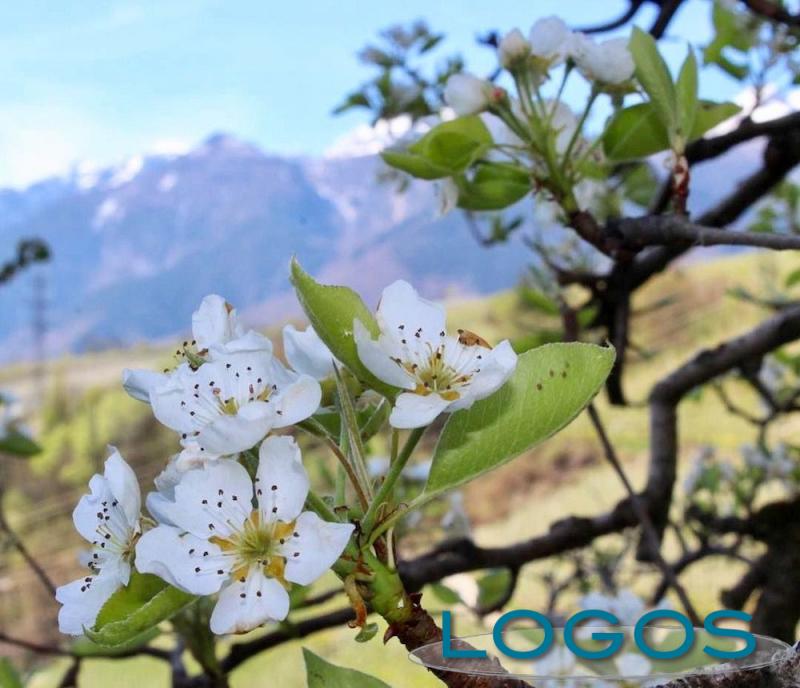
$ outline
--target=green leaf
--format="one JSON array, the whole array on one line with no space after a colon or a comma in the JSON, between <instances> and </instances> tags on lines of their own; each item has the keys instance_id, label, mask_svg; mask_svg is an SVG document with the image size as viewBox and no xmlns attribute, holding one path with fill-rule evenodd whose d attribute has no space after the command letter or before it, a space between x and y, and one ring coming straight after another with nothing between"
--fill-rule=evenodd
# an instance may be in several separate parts
<instances>
[{"instance_id":1,"label":"green leaf","mask_svg":"<svg viewBox=\"0 0 800 688\"><path fill-rule=\"evenodd\" d=\"M337 666L328 662L304 647L303 654L306 668L307 682L307 688L390 688L387 684L376 678L355 670Z\"/></svg>"},{"instance_id":2,"label":"green leaf","mask_svg":"<svg viewBox=\"0 0 800 688\"><path fill-rule=\"evenodd\" d=\"M553 316L558 316L560 313L560 309L557 303L549 296L543 292L528 286L522 286L519 290L520 299L524 305L546 315Z\"/></svg>"},{"instance_id":3,"label":"green leaf","mask_svg":"<svg viewBox=\"0 0 800 688\"><path fill-rule=\"evenodd\" d=\"M478 589L478 595L477 604L479 609L491 609L496 607L503 599L507 595L508 590L512 583L512 573L507 569L497 569L489 572L477 581Z\"/></svg>"},{"instance_id":4,"label":"green leaf","mask_svg":"<svg viewBox=\"0 0 800 688\"><path fill-rule=\"evenodd\" d=\"M692 133L698 107L698 70L697 63L694 53L690 48L686 58L681 68L676 84L676 93L678 112L678 125L681 136L684 137L684 144Z\"/></svg>"},{"instance_id":5,"label":"green leaf","mask_svg":"<svg viewBox=\"0 0 800 688\"><path fill-rule=\"evenodd\" d=\"M100 610L94 628L85 632L93 642L106 647L114 647L131 641L169 618L195 600L196 597L171 586L156 576L133 571L128 585L116 591Z\"/></svg>"},{"instance_id":6,"label":"green leaf","mask_svg":"<svg viewBox=\"0 0 800 688\"><path fill-rule=\"evenodd\" d=\"M562 343L546 345L520 355L514 375L498 392L466 409L452 414L444 428L435 450L430 474L424 493L429 497L460 485L502 465L550 437L574 419L596 394L609 374L615 358L615 350L582 343Z\"/></svg>"},{"instance_id":7,"label":"green leaf","mask_svg":"<svg viewBox=\"0 0 800 688\"><path fill-rule=\"evenodd\" d=\"M113 657L121 654L130 652L138 648L146 645L160 635L161 633L158 627L153 627L128 641L113 647L108 647L99 645L87 637L76 638L71 647L72 652L77 656L86 657Z\"/></svg>"},{"instance_id":8,"label":"green leaf","mask_svg":"<svg viewBox=\"0 0 800 688\"><path fill-rule=\"evenodd\" d=\"M453 589L441 583L434 583L430 585L431 593L442 603L450 606L458 604L462 602L461 596Z\"/></svg>"},{"instance_id":9,"label":"green leaf","mask_svg":"<svg viewBox=\"0 0 800 688\"><path fill-rule=\"evenodd\" d=\"M531 184L528 172L514 164L486 162L478 164L474 177L470 181L464 180L459 184L460 191L458 202L458 206L465 209L477 211L500 210L509 206L525 197L531 190Z\"/></svg>"},{"instance_id":10,"label":"green leaf","mask_svg":"<svg viewBox=\"0 0 800 688\"><path fill-rule=\"evenodd\" d=\"M26 458L38 454L41 450L38 444L26 435L16 430L10 429L4 437L0 438L0 454L9 454L14 456Z\"/></svg>"},{"instance_id":11,"label":"green leaf","mask_svg":"<svg viewBox=\"0 0 800 688\"><path fill-rule=\"evenodd\" d=\"M387 164L403 171L417 178L433 180L456 175L465 170L493 144L490 132L479 116L471 116L459 118L437 125L405 150L387 150L382 153L382 157Z\"/></svg>"},{"instance_id":12,"label":"green leaf","mask_svg":"<svg viewBox=\"0 0 800 688\"><path fill-rule=\"evenodd\" d=\"M407 173L414 177L427 180L434 180L451 176L451 172L448 168L437 166L421 155L401 151L391 150L386 150L381 153L382 159L390 166Z\"/></svg>"},{"instance_id":13,"label":"green leaf","mask_svg":"<svg viewBox=\"0 0 800 688\"><path fill-rule=\"evenodd\" d=\"M728 102L718 103L702 99L699 103L692 131L689 140L694 140L703 136L706 132L722 122L736 115L741 111L741 107L733 103Z\"/></svg>"},{"instance_id":14,"label":"green leaf","mask_svg":"<svg viewBox=\"0 0 800 688\"><path fill-rule=\"evenodd\" d=\"M640 103L618 111L610 120L603 135L603 145L606 156L611 160L616 162L644 158L669 148L670 144L667 132L660 121L651 103ZM733 103L718 103L700 99L696 110L692 128L687 141L695 140L718 124L737 114L741 108Z\"/></svg>"},{"instance_id":15,"label":"green leaf","mask_svg":"<svg viewBox=\"0 0 800 688\"><path fill-rule=\"evenodd\" d=\"M655 41L651 35L636 27L633 30L629 46L636 66L636 77L648 95L656 113L662 125L668 132L672 133L677 125L677 105L675 88L666 63L660 54Z\"/></svg>"},{"instance_id":16,"label":"green leaf","mask_svg":"<svg viewBox=\"0 0 800 688\"><path fill-rule=\"evenodd\" d=\"M0 660L0 688L23 688L23 684L19 675L9 659L2 657Z\"/></svg>"},{"instance_id":17,"label":"green leaf","mask_svg":"<svg viewBox=\"0 0 800 688\"><path fill-rule=\"evenodd\" d=\"M348 287L324 285L318 283L304 271L297 260L293 259L291 265L291 280L300 303L314 329L336 358L340 361L360 380L366 385L389 398L394 398L397 392L395 388L379 380L362 364L358 355L353 333L353 321L358 318L369 332L376 337L380 334L379 327L373 315L356 293Z\"/></svg>"},{"instance_id":18,"label":"green leaf","mask_svg":"<svg viewBox=\"0 0 800 688\"><path fill-rule=\"evenodd\" d=\"M790 288L800 283L800 267L791 272L787 277L785 281L785 287Z\"/></svg>"},{"instance_id":19,"label":"green leaf","mask_svg":"<svg viewBox=\"0 0 800 688\"><path fill-rule=\"evenodd\" d=\"M353 640L360 643L364 643L368 642L374 638L380 628L377 623L368 623L363 626Z\"/></svg>"},{"instance_id":20,"label":"green leaf","mask_svg":"<svg viewBox=\"0 0 800 688\"><path fill-rule=\"evenodd\" d=\"M603 135L603 146L606 156L613 161L623 161L643 158L669 148L669 140L667 132L659 118L652 103L640 103L618 111L610 120Z\"/></svg>"}]
</instances>

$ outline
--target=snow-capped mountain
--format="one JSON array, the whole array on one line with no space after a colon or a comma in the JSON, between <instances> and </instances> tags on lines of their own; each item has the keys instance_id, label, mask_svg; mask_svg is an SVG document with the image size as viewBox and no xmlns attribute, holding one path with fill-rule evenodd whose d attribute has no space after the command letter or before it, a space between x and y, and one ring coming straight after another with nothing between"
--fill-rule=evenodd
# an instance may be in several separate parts
<instances>
[{"instance_id":1,"label":"snow-capped mountain","mask_svg":"<svg viewBox=\"0 0 800 688\"><path fill-rule=\"evenodd\" d=\"M278 158L234 137L217 134L184 155L134 157L115 168L94 170L79 166L67 177L48 179L21 191L0 190L0 261L11 255L18 239L31 236L43 238L52 248L53 259L0 289L0 360L24 359L32 349L32 282L35 271L45 276L48 354L179 336L200 299L209 292L220 292L243 311L253 325L298 313L287 279L288 259L295 253L307 269L323 280L350 284L374 304L382 286L399 277L411 280L430 295L487 293L516 283L530 255L517 242L487 250L472 240L464 220L458 213L437 217L437 202L430 184L412 184L403 194L377 180L381 162L373 156L302 159Z\"/></svg>"}]
</instances>

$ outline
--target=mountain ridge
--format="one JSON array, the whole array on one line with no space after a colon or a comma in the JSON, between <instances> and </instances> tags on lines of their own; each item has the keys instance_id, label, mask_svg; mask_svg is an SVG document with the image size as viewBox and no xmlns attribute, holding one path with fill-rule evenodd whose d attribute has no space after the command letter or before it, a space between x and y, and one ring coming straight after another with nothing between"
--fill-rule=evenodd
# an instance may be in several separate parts
<instances>
[{"instance_id":1,"label":"mountain ridge","mask_svg":"<svg viewBox=\"0 0 800 688\"><path fill-rule=\"evenodd\" d=\"M377 181L381 163L377 156L322 158L286 158L270 154L230 134L214 134L185 154L134 156L118 166L97 170L77 165L69 175L44 180L22 190L0 190L0 230L8 253L19 238L36 235L49 243L54 257L48 265L38 266L0 290L0 361L27 359L33 348L32 324L33 273L41 274L47 286L47 354L53 355L165 338L178 332L204 293L222 293L257 325L299 313L286 277L289 258L296 254L307 269L323 280L350 284L374 304L383 286L396 278L409 279L434 299L450 293L476 296L514 285L528 258L517 241L488 252L469 237L467 224L459 214L437 216L435 195L429 183L412 183L403 191Z\"/></svg>"}]
</instances>

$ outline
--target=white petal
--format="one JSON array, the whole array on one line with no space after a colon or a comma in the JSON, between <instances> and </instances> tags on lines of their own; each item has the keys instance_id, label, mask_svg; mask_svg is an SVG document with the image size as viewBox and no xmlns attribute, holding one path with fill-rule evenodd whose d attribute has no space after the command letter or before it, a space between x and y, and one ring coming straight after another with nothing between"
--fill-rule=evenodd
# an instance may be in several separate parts
<instances>
[{"instance_id":1,"label":"white petal","mask_svg":"<svg viewBox=\"0 0 800 688\"><path fill-rule=\"evenodd\" d=\"M175 519L173 514L176 507L174 500L161 492L150 492L146 497L145 502L147 510L154 519L160 524L171 525L175 525Z\"/></svg>"},{"instance_id":2,"label":"white petal","mask_svg":"<svg viewBox=\"0 0 800 688\"><path fill-rule=\"evenodd\" d=\"M138 481L135 474L116 449L112 448L113 452L105 463L104 476L108 483L111 493L118 502L118 506L124 513L129 526L133 527L138 523L141 509L141 496Z\"/></svg>"},{"instance_id":3,"label":"white petal","mask_svg":"<svg viewBox=\"0 0 800 688\"><path fill-rule=\"evenodd\" d=\"M134 370L128 369L123 369L123 387L130 396L137 400L149 403L151 390L158 386L162 385L167 379L167 375L148 370L138 369Z\"/></svg>"},{"instance_id":4,"label":"white petal","mask_svg":"<svg viewBox=\"0 0 800 688\"><path fill-rule=\"evenodd\" d=\"M212 294L205 297L202 301L199 308L192 314L192 330L198 349L203 350L215 345L223 344L241 335L242 329L235 310L221 296Z\"/></svg>"},{"instance_id":5,"label":"white petal","mask_svg":"<svg viewBox=\"0 0 800 688\"><path fill-rule=\"evenodd\" d=\"M257 497L264 522L279 520L288 523L298 517L302 510L309 488L309 480L301 461L301 452L294 439L290 437L269 437L262 443L259 453L259 465L257 475Z\"/></svg>"},{"instance_id":6,"label":"white petal","mask_svg":"<svg viewBox=\"0 0 800 688\"><path fill-rule=\"evenodd\" d=\"M163 383L151 389L150 394L150 402L155 416L161 423L178 432L185 433L193 432L200 424L190 412L196 409L193 395L194 373L188 364L184 363L166 377ZM205 386L201 392L206 393Z\"/></svg>"},{"instance_id":7,"label":"white petal","mask_svg":"<svg viewBox=\"0 0 800 688\"><path fill-rule=\"evenodd\" d=\"M651 663L642 655L635 653L625 653L618 656L616 660L616 665L620 675L631 678L636 677L649 677L652 667Z\"/></svg>"},{"instance_id":8,"label":"white petal","mask_svg":"<svg viewBox=\"0 0 800 688\"><path fill-rule=\"evenodd\" d=\"M275 425L278 418L276 404L259 401L253 401L242 406L235 415L221 414L202 427L194 437L194 441L210 455L217 456L229 456L250 449L263 439Z\"/></svg>"},{"instance_id":9,"label":"white petal","mask_svg":"<svg viewBox=\"0 0 800 688\"><path fill-rule=\"evenodd\" d=\"M292 425L308 418L316 412L321 402L321 388L316 379L308 375L300 375L295 381L280 390L279 396L275 400L274 404L277 408L274 427L280 428Z\"/></svg>"},{"instance_id":10,"label":"white petal","mask_svg":"<svg viewBox=\"0 0 800 688\"><path fill-rule=\"evenodd\" d=\"M445 329L446 314L444 308L440 305L422 298L410 284L402 280L398 280L384 289L378 309L377 316L381 330L396 336L398 332L404 332L410 337L420 330L423 339L438 339L440 332Z\"/></svg>"},{"instance_id":11,"label":"white petal","mask_svg":"<svg viewBox=\"0 0 800 688\"><path fill-rule=\"evenodd\" d=\"M322 380L334 373L334 357L330 351L313 328L309 326L303 331L298 331L294 325L289 324L283 328L283 339L284 353L289 364L296 372L306 374L318 380Z\"/></svg>"},{"instance_id":12,"label":"white petal","mask_svg":"<svg viewBox=\"0 0 800 688\"><path fill-rule=\"evenodd\" d=\"M73 521L77 530L83 538L92 543L98 539L97 528L99 524L99 514L102 514L103 502L110 503L113 499L106 478L96 473L89 481L90 494L82 496L73 512Z\"/></svg>"},{"instance_id":13,"label":"white petal","mask_svg":"<svg viewBox=\"0 0 800 688\"><path fill-rule=\"evenodd\" d=\"M536 20L530 31L529 38L532 54L547 60L556 65L565 58L570 46L572 33L561 18L555 16L551 16Z\"/></svg>"},{"instance_id":14,"label":"white petal","mask_svg":"<svg viewBox=\"0 0 800 688\"><path fill-rule=\"evenodd\" d=\"M211 360L215 360L223 356L241 353L259 354L272 356L273 350L272 342L265 336L257 332L251 330L234 339L223 344L219 344L212 347L209 352Z\"/></svg>"},{"instance_id":15,"label":"white petal","mask_svg":"<svg viewBox=\"0 0 800 688\"><path fill-rule=\"evenodd\" d=\"M492 84L469 73L457 73L448 78L444 92L444 98L446 102L458 116L463 116L477 114L487 108L492 91Z\"/></svg>"},{"instance_id":16,"label":"white petal","mask_svg":"<svg viewBox=\"0 0 800 688\"><path fill-rule=\"evenodd\" d=\"M168 525L160 525L142 535L136 546L135 566L139 572L154 574L172 585L192 594L207 595L217 592L229 577L233 559L229 556L225 556L217 545Z\"/></svg>"},{"instance_id":17,"label":"white petal","mask_svg":"<svg viewBox=\"0 0 800 688\"><path fill-rule=\"evenodd\" d=\"M271 620L278 621L285 619L289 611L290 603L288 593L277 580L265 577L259 570L251 570L245 582L235 581L223 589L211 616L210 625L211 631L217 635L247 632Z\"/></svg>"},{"instance_id":18,"label":"white petal","mask_svg":"<svg viewBox=\"0 0 800 688\"><path fill-rule=\"evenodd\" d=\"M364 366L378 378L391 385L402 388L412 389L416 386L413 378L399 365L392 359L387 346L381 346L385 340L382 336L378 341L373 340L371 335L361 321L356 319L353 326L354 336L359 357Z\"/></svg>"},{"instance_id":19,"label":"white petal","mask_svg":"<svg viewBox=\"0 0 800 688\"><path fill-rule=\"evenodd\" d=\"M232 459L222 459L185 473L175 488L175 507L172 511L172 519L178 526L199 537L226 536L239 529L251 513L251 501L253 494L252 482L245 468Z\"/></svg>"},{"instance_id":20,"label":"white petal","mask_svg":"<svg viewBox=\"0 0 800 688\"><path fill-rule=\"evenodd\" d=\"M92 581L87 585L86 579L81 579L59 587L56 591L56 599L62 606L58 615L59 630L63 633L75 636L81 635L84 628L91 628L95 623L98 613L105 603L121 585L115 577L99 575L89 577Z\"/></svg>"},{"instance_id":21,"label":"white petal","mask_svg":"<svg viewBox=\"0 0 800 688\"><path fill-rule=\"evenodd\" d=\"M480 371L474 375L469 385L465 389L464 396L453 404L450 410L457 410L470 407L474 401L485 398L499 390L511 376L516 368L517 356L509 342L505 340L490 350L485 350L482 356Z\"/></svg>"},{"instance_id":22,"label":"white petal","mask_svg":"<svg viewBox=\"0 0 800 688\"><path fill-rule=\"evenodd\" d=\"M346 546L354 529L352 524L325 522L314 512L303 512L295 523L295 535L281 549L286 559L285 578L289 581L303 585L309 585L324 574L337 560Z\"/></svg>"},{"instance_id":23,"label":"white petal","mask_svg":"<svg viewBox=\"0 0 800 688\"><path fill-rule=\"evenodd\" d=\"M395 405L390 416L389 421L392 427L400 429L407 429L427 426L441 413L450 406L450 402L444 400L437 394L430 394L425 396L413 393L403 393L396 398Z\"/></svg>"}]
</instances>

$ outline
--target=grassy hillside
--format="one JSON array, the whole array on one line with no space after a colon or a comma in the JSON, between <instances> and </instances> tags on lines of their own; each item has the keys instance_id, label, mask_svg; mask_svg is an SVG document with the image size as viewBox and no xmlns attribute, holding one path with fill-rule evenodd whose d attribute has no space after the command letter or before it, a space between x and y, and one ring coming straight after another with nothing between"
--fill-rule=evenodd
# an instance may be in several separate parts
<instances>
[{"instance_id":1,"label":"grassy hillside","mask_svg":"<svg viewBox=\"0 0 800 688\"><path fill-rule=\"evenodd\" d=\"M174 438L154 424L146 406L128 399L118 386L121 368L135 366L162 367L171 361L169 350L141 347L128 351L116 351L59 360L50 365L46 412L33 420L46 449L28 468L14 467L10 481L14 488L7 496L14 524L31 538L34 550L46 556L47 566L61 583L75 571L76 538L68 517L83 482L103 458L105 443L116 442L146 478L155 474L174 446ZM638 352L626 378L629 396L635 403L627 409L609 409L601 399L599 408L636 484L641 484L646 470L647 410L642 404L651 385L701 347L711 346L747 329L765 316L764 310L726 296L728 290L739 285L764 295L797 266L791 256L750 253L707 263L688 264L655 279L637 300L633 339ZM498 545L542 533L550 523L571 513L591 514L607 508L623 495L622 487L605 466L587 420L582 417L545 446L467 487L465 503L475 523L478 542ZM304 643L332 661L362 668L397 686L408 685L409 672L414 672L414 686L438 685L407 663L404 652L395 642L383 649L377 640L362 646L349 641L353 631L338 629L316 635ZM733 454L741 443L751 440L751 427L727 414L713 394L705 394L681 406L680 431L683 460L708 441ZM12 614L18 620L13 627L18 635L52 633L55 605L37 591L17 561L0 568L0 628ZM450 312L452 325L466 327L490 339L522 334L543 317L521 312L514 293L504 293L488 299L453 303ZM291 643L265 654L241 668L234 676L234 686L304 686L299 643ZM119 677L124 673L139 685L167 686L167 675L158 663L145 659L122 663L89 662L82 675L81 686L106 686L113 671L114 685L125 685ZM704 580L713 579L715 589L735 579L739 571L728 563L710 561L691 570L686 581L700 609L709 610L716 604ZM544 591L538 576L548 563L526 567L514 604L536 608L543 602ZM30 367L20 366L0 371L0 389L9 389L28 401L43 393L32 385ZM40 671L31 685L49 686L57 684L58 666L51 665ZM786 422L778 431L788 437L799 429L798 422ZM654 312L649 306L666 298L672 303ZM647 588L648 579L640 575L635 585ZM467 619L459 628L463 633L472 623Z\"/></svg>"}]
</instances>

